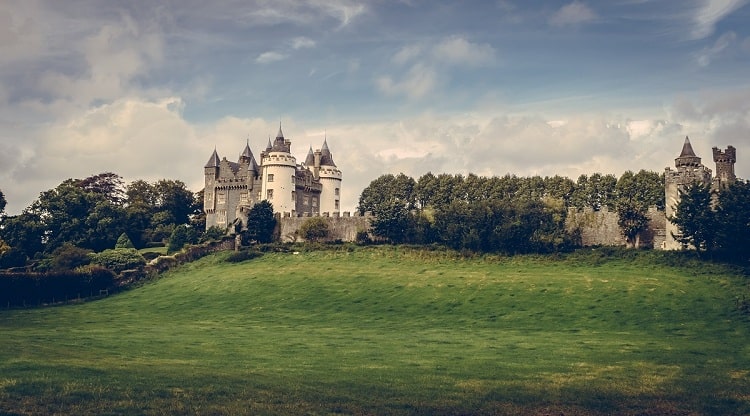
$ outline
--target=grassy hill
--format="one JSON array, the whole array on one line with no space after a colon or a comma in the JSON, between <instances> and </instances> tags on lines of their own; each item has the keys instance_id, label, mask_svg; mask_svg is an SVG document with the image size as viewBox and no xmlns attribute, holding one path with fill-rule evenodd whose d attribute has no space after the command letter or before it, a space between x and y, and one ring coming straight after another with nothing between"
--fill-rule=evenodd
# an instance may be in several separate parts
<instances>
[{"instance_id":1,"label":"grassy hill","mask_svg":"<svg viewBox=\"0 0 750 416\"><path fill-rule=\"evenodd\" d=\"M375 246L353 250L277 253L239 264L224 263L225 252L176 269L153 283L99 301L51 308L0 311L0 414L466 414L750 414L750 323L737 307L737 297L748 292L744 278L694 262L687 266L666 266L667 254L634 252L625 259L607 259L591 251L562 259L547 257L487 257L465 260L448 253Z\"/></svg>"}]
</instances>

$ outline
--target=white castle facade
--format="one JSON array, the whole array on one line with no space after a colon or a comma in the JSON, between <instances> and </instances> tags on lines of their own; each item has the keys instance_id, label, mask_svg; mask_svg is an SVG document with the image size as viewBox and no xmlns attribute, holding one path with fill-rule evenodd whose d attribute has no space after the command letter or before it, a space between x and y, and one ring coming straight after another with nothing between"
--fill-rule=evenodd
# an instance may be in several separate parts
<instances>
[{"instance_id":1,"label":"white castle facade","mask_svg":"<svg viewBox=\"0 0 750 416\"><path fill-rule=\"evenodd\" d=\"M337 216L340 212L340 201L342 172L337 168L325 138L321 149L314 151L310 148L304 163L298 164L295 157L291 154L291 141L285 139L280 126L277 136L273 142L269 139L267 147L260 155L260 163L258 163L247 143L237 162L232 162L224 158L220 159L216 149L204 167L205 184L204 189L204 211L206 215L206 229L215 226L222 228L246 224L247 214L252 206L258 202L265 200L271 203L275 213L290 217L324 215Z\"/></svg>"}]
</instances>

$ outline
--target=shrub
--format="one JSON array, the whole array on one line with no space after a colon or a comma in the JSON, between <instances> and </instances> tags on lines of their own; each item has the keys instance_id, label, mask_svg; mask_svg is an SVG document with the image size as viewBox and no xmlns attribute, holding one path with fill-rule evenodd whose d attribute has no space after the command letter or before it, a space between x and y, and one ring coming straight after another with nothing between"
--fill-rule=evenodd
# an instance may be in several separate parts
<instances>
[{"instance_id":1,"label":"shrub","mask_svg":"<svg viewBox=\"0 0 750 416\"><path fill-rule=\"evenodd\" d=\"M220 240L226 235L226 230L220 227L216 226L212 226L205 231L200 237L199 242L201 243L209 241L213 241Z\"/></svg>"},{"instance_id":2,"label":"shrub","mask_svg":"<svg viewBox=\"0 0 750 416\"><path fill-rule=\"evenodd\" d=\"M117 243L116 241L115 247L116 249L123 248L135 248L131 240L126 233L123 232L118 238Z\"/></svg>"},{"instance_id":3,"label":"shrub","mask_svg":"<svg viewBox=\"0 0 750 416\"><path fill-rule=\"evenodd\" d=\"M92 254L92 250L77 247L69 243L65 243L54 251L53 252L49 265L52 270L72 270L78 267L88 265L91 261L89 254Z\"/></svg>"},{"instance_id":4,"label":"shrub","mask_svg":"<svg viewBox=\"0 0 750 416\"><path fill-rule=\"evenodd\" d=\"M146 262L143 256L136 249L111 249L96 253L90 254L92 263L109 269L116 273L129 269L133 269L145 266Z\"/></svg>"},{"instance_id":5,"label":"shrub","mask_svg":"<svg viewBox=\"0 0 750 416\"><path fill-rule=\"evenodd\" d=\"M299 232L302 238L309 242L325 241L328 237L330 232L328 221L322 217L313 217L306 220L300 227Z\"/></svg>"}]
</instances>

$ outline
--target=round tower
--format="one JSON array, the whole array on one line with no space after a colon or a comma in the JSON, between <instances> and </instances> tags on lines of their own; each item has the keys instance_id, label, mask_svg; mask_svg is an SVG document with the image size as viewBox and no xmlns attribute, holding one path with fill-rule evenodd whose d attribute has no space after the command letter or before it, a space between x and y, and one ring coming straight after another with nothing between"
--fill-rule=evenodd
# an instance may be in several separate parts
<instances>
[{"instance_id":1,"label":"round tower","mask_svg":"<svg viewBox=\"0 0 750 416\"><path fill-rule=\"evenodd\" d=\"M342 179L342 174L334 162L330 151L327 144L327 139L324 139L323 145L316 158L320 160L319 164L316 162L317 173L322 187L320 197L320 213L327 212L331 214L340 213L340 199Z\"/></svg>"},{"instance_id":2,"label":"round tower","mask_svg":"<svg viewBox=\"0 0 750 416\"><path fill-rule=\"evenodd\" d=\"M290 153L291 142L285 140L280 126L278 133L272 145L263 152L261 156L261 164L262 182L261 199L266 200L272 204L275 213L293 213L295 210L295 202L294 198L295 184L296 160Z\"/></svg>"}]
</instances>

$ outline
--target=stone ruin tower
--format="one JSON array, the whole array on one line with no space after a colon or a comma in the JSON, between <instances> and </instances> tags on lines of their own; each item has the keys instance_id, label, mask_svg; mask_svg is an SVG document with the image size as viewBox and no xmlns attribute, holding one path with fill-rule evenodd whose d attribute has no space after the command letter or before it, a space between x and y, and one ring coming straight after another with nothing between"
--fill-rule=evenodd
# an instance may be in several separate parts
<instances>
[{"instance_id":1,"label":"stone ruin tower","mask_svg":"<svg viewBox=\"0 0 750 416\"><path fill-rule=\"evenodd\" d=\"M710 184L713 190L719 190L735 181L734 166L736 159L736 150L733 146L729 146L723 151L714 146L713 151L713 158L716 165L717 176L712 179L712 171L701 163L701 158L696 155L688 137L686 137L680 155L675 160L676 171L668 167L665 170L665 214L667 218L664 243L662 248L668 250L677 250L685 248L673 237L679 235L679 229L668 219L675 215L675 210L680 198L679 193L689 185L695 183Z\"/></svg>"}]
</instances>

